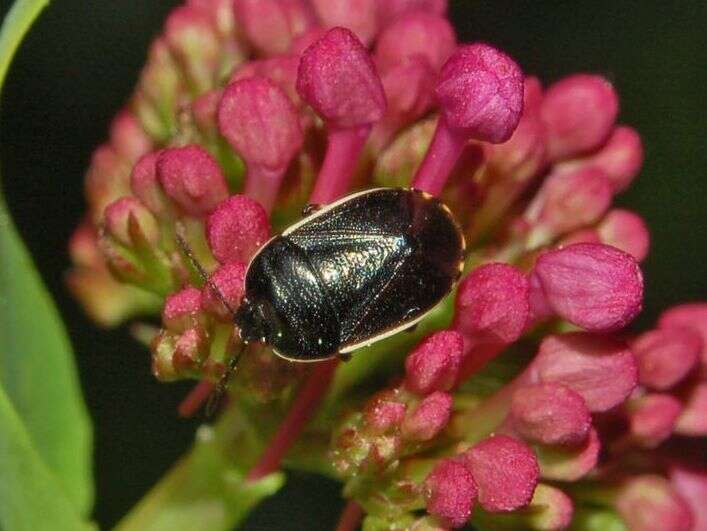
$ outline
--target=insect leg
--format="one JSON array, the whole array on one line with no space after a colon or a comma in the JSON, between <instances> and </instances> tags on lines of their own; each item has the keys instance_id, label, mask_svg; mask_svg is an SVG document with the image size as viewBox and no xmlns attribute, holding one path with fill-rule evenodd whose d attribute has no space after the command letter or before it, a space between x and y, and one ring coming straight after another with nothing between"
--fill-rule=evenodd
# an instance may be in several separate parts
<instances>
[{"instance_id":1,"label":"insect leg","mask_svg":"<svg viewBox=\"0 0 707 531\"><path fill-rule=\"evenodd\" d=\"M226 299L220 290L211 280L208 274L195 256L192 249L187 242L185 236L186 231L184 225L178 222L176 225L176 234L175 238L178 245L193 267L206 285L214 292L221 302L232 315L235 314L235 310Z\"/></svg>"},{"instance_id":2,"label":"insect leg","mask_svg":"<svg viewBox=\"0 0 707 531\"><path fill-rule=\"evenodd\" d=\"M210 419L214 414L220 404L222 399L228 388L231 379L237 367L239 361L247 345L245 342L242 342L234 353L230 360L216 387L208 399L205 410L206 416Z\"/></svg>"}]
</instances>

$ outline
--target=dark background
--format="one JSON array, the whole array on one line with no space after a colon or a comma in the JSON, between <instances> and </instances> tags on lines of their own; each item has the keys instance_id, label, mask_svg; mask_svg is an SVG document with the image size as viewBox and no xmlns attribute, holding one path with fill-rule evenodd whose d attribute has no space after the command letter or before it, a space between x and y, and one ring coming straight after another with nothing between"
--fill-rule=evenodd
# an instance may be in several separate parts
<instances>
[{"instance_id":1,"label":"dark background","mask_svg":"<svg viewBox=\"0 0 707 531\"><path fill-rule=\"evenodd\" d=\"M68 295L61 274L69 266L65 243L83 213L82 177L92 149L104 139L108 122L130 93L150 39L159 31L162 19L176 1L114 0L56 0L43 14L18 53L3 92L0 152L6 195L18 227L61 310L77 353L82 382L95 427L96 517L103 528L115 523L189 446L196 423L177 419L175 407L190 385L160 385L150 376L148 354L130 340L126 330L97 330ZM707 148L705 144L707 67L705 2L587 1L461 1L451 1L451 16L462 40L486 40L499 46L518 60L526 72L536 74L547 82L574 71L601 72L614 82L622 99L621 121L635 126L643 135L647 160L639 180L617 203L640 211L647 218L653 237L651 254L643 266L648 286L644 311L635 326L648 327L664 307L681 301L707 298L707 200ZM331 529L341 508L337 484L306 475L291 475L287 488L257 509L248 522L247 529ZM0 16L9 8L9 0L0 0Z\"/></svg>"}]
</instances>

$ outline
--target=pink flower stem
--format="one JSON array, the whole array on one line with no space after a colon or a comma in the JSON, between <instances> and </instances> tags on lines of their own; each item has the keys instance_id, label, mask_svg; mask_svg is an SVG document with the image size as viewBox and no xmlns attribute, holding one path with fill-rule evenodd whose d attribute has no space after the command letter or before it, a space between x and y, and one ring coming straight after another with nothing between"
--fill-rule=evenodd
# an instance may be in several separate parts
<instances>
[{"instance_id":1,"label":"pink flower stem","mask_svg":"<svg viewBox=\"0 0 707 531\"><path fill-rule=\"evenodd\" d=\"M318 404L328 389L338 363L337 359L319 363L313 370L299 391L285 418L282 422L257 463L248 473L247 479L252 481L263 477L279 469L282 459L304 428L307 422L315 411Z\"/></svg>"},{"instance_id":2,"label":"pink flower stem","mask_svg":"<svg viewBox=\"0 0 707 531\"><path fill-rule=\"evenodd\" d=\"M214 386L213 382L209 380L202 380L191 390L178 406L178 412L181 417L186 418L192 417L210 395L213 390Z\"/></svg>"},{"instance_id":3,"label":"pink flower stem","mask_svg":"<svg viewBox=\"0 0 707 531\"><path fill-rule=\"evenodd\" d=\"M335 529L335 531L354 531L358 528L363 515L363 510L357 502L353 500L349 500L342 513Z\"/></svg>"},{"instance_id":4,"label":"pink flower stem","mask_svg":"<svg viewBox=\"0 0 707 531\"><path fill-rule=\"evenodd\" d=\"M325 204L341 196L349 189L352 177L356 169L359 157L371 130L370 124L358 127L343 129L330 128L328 135L328 142L326 154L310 199L311 204Z\"/></svg>"},{"instance_id":5,"label":"pink flower stem","mask_svg":"<svg viewBox=\"0 0 707 531\"><path fill-rule=\"evenodd\" d=\"M453 130L446 123L444 117L440 117L430 146L413 180L412 188L424 191L436 196L440 194L453 170L467 143L468 137Z\"/></svg>"},{"instance_id":6,"label":"pink flower stem","mask_svg":"<svg viewBox=\"0 0 707 531\"><path fill-rule=\"evenodd\" d=\"M259 202L268 213L270 213L274 205L285 173L287 168L284 168L275 170L259 166L252 165L248 167L244 194Z\"/></svg>"}]
</instances>

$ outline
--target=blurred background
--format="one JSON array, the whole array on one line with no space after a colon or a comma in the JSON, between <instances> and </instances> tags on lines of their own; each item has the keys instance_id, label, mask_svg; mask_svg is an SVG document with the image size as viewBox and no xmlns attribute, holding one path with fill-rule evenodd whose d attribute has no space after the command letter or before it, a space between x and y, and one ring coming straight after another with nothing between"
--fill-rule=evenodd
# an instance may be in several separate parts
<instances>
[{"instance_id":1,"label":"blurred background","mask_svg":"<svg viewBox=\"0 0 707 531\"><path fill-rule=\"evenodd\" d=\"M24 43L10 71L1 102L0 154L5 192L15 221L62 313L75 348L85 394L95 427L95 470L97 486L95 517L103 529L115 523L190 445L197 422L177 418L176 405L191 386L187 384L159 385L150 374L148 352L132 340L125 329L100 330L89 321L66 291L62 276L69 264L65 243L84 212L83 177L92 149L104 140L109 121L131 92L148 45L175 0L55 0L43 14ZM538 75L546 84L575 71L599 72L613 81L621 97L620 121L636 127L642 135L647 157L641 176L616 202L643 214L652 232L652 251L644 266L647 288L644 312L634 325L637 330L649 326L662 309L677 302L707 298L707 151L705 140L707 88L707 3L698 1L479 1L450 1L450 13L461 41L483 40L497 45L519 61L525 72ZM256 510L245 525L245 529L331 529L342 507L338 484L311 476L291 473L287 487ZM0 0L0 17L10 8L10 0Z\"/></svg>"}]
</instances>

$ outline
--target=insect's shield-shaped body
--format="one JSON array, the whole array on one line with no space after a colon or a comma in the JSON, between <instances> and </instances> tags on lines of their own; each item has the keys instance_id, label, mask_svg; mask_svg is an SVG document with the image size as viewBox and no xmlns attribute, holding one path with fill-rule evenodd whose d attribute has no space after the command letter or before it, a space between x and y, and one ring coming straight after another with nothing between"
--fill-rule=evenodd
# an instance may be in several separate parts
<instances>
[{"instance_id":1,"label":"insect's shield-shaped body","mask_svg":"<svg viewBox=\"0 0 707 531\"><path fill-rule=\"evenodd\" d=\"M271 240L253 257L246 274L245 298L234 319L244 341L261 341L271 346L278 355L296 361L315 361L350 352L415 324L437 305L453 287L462 269L464 246L463 236L450 210L436 198L420 191L404 189L375 189L348 196L310 215Z\"/></svg>"}]
</instances>

